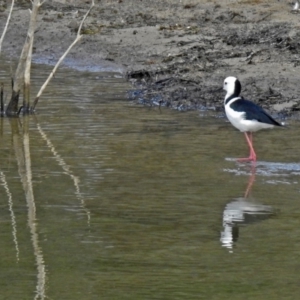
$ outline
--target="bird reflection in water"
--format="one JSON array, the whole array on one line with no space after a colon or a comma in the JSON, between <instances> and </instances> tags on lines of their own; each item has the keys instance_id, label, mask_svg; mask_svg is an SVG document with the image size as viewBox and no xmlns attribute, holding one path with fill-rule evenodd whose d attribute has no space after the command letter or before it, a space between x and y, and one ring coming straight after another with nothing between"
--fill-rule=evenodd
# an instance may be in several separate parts
<instances>
[{"instance_id":1,"label":"bird reflection in water","mask_svg":"<svg viewBox=\"0 0 300 300\"><path fill-rule=\"evenodd\" d=\"M223 229L220 240L223 247L226 247L231 254L233 252L233 248L239 237L239 227L266 219L274 214L273 208L271 206L263 205L258 203L250 196L252 187L255 181L256 169L255 164L251 164L251 171L244 197L240 197L235 199L227 204L223 212Z\"/></svg>"}]
</instances>

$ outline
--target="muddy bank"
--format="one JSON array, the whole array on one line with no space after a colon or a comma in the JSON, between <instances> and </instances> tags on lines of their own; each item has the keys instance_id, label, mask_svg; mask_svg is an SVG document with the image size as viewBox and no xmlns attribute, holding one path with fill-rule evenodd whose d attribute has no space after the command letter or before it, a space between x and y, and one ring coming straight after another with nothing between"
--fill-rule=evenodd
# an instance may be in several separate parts
<instances>
[{"instance_id":1,"label":"muddy bank","mask_svg":"<svg viewBox=\"0 0 300 300\"><path fill-rule=\"evenodd\" d=\"M229 75L238 77L243 85L243 95L255 101L276 115L297 115L300 108L300 100L298 83L300 79L300 43L299 22L300 14L291 10L293 4L286 1L232 0L217 2L212 1L131 0L95 1L96 5L83 29L84 37L68 56L66 63L71 66L92 71L119 71L133 84L133 90L129 94L134 101L148 105L161 105L181 110L198 109L223 110L223 99L222 82ZM53 64L74 39L80 21L89 6L89 1L63 0L49 1L42 6L35 38L34 59L38 61ZM17 57L23 44L27 29L29 1L18 1L3 46L3 51L6 55ZM0 1L0 27L4 27L8 9L5 1Z\"/></svg>"}]
</instances>

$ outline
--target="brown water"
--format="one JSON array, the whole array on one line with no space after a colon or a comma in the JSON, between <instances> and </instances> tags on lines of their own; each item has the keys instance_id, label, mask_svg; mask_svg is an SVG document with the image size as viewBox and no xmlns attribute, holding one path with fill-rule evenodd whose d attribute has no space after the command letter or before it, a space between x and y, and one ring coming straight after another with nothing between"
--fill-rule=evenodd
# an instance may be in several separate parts
<instances>
[{"instance_id":1,"label":"brown water","mask_svg":"<svg viewBox=\"0 0 300 300\"><path fill-rule=\"evenodd\" d=\"M126 100L126 91L129 87L116 73L99 74L60 70L39 103L36 115L18 120L1 119L0 166L0 193L1 205L0 248L1 260L0 299L229 299L298 299L300 292L300 182L300 123L291 123L289 128L258 133L254 138L259 161L256 166L238 163L228 158L248 155L242 134L234 130L224 118L218 118L218 114L181 113L164 109L139 107ZM38 65L34 79L38 87L49 69Z\"/></svg>"}]
</instances>

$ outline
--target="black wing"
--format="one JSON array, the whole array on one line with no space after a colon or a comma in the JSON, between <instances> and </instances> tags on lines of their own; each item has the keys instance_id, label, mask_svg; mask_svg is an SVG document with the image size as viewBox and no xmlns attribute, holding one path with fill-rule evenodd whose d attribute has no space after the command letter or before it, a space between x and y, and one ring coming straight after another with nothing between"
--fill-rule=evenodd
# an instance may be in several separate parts
<instances>
[{"instance_id":1,"label":"black wing","mask_svg":"<svg viewBox=\"0 0 300 300\"><path fill-rule=\"evenodd\" d=\"M245 112L245 119L248 120L257 120L258 122L265 123L277 126L282 126L282 124L281 124L275 120L266 112L261 107L250 101L243 98L241 98L237 100L230 104L230 107L234 110L240 112Z\"/></svg>"}]
</instances>

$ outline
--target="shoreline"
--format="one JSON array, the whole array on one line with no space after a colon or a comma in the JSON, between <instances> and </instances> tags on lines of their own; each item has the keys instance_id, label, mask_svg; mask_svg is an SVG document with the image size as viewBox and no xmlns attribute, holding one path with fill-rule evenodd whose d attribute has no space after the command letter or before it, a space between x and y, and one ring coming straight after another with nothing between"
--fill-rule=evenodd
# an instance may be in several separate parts
<instances>
[{"instance_id":1,"label":"shoreline","mask_svg":"<svg viewBox=\"0 0 300 300\"><path fill-rule=\"evenodd\" d=\"M99 72L108 71L115 71L123 75L132 85L131 100L146 105L160 105L183 111L188 110L209 110L222 111L224 95L222 88L223 79L229 76L238 77L242 83L244 96L257 103L277 117L298 117L300 109L300 97L297 89L300 78L300 50L299 15L291 11L291 4L281 0L276 2L247 0L226 0L220 4L207 0L200 2L193 0L174 3L170 0L162 2L158 0L148 1L123 0L118 1L95 1L95 6L83 27L84 36L68 55L61 65L83 71ZM33 62L38 63L54 64L73 41L80 21L90 5L90 1L68 0L48 0L41 8L38 20L34 45ZM30 2L19 1L14 10L3 44L3 53L8 57L18 58L25 39L29 17ZM9 8L5 6L5 1L0 1L0 29L4 27Z\"/></svg>"}]
</instances>

